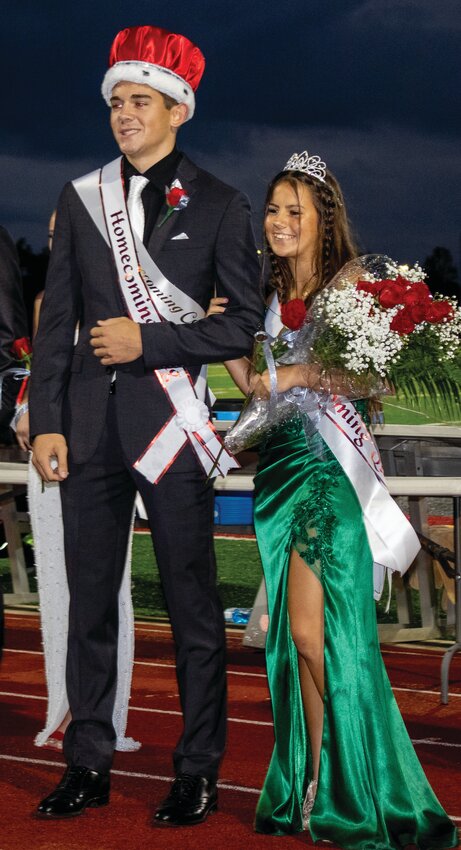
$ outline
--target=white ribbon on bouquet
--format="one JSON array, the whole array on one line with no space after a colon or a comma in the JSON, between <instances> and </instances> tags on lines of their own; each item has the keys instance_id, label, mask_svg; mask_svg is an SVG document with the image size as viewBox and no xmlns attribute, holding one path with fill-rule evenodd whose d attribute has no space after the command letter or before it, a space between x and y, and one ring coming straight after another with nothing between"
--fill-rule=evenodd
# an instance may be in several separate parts
<instances>
[{"instance_id":1,"label":"white ribbon on bouquet","mask_svg":"<svg viewBox=\"0 0 461 850\"><path fill-rule=\"evenodd\" d=\"M190 324L204 317L203 308L166 278L158 267L137 235L132 230L126 205L121 168L122 158L118 158L102 168L74 181L73 185L101 234L113 253L119 283L129 316L137 323L146 324L168 321L178 324ZM221 440L210 420L208 408L205 403L206 385L206 367L203 367L195 384L185 368L178 367L171 369L158 369L153 372L165 392L173 409L172 415L133 465L150 482L157 483L173 463L189 440L208 476L226 475L229 469L240 466L234 457L224 448Z\"/></svg>"}]
</instances>

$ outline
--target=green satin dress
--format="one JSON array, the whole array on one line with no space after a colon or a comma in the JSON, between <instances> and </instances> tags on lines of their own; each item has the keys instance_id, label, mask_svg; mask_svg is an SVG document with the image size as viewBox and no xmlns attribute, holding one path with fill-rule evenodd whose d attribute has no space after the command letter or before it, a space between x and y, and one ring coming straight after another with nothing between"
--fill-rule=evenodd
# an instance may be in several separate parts
<instances>
[{"instance_id":1,"label":"green satin dress","mask_svg":"<svg viewBox=\"0 0 461 850\"><path fill-rule=\"evenodd\" d=\"M372 558L357 496L333 454L323 443L323 457L310 449L299 418L277 429L260 453L260 464L255 480L255 525L266 581L270 622L266 645L267 669L273 709L275 740L274 750L256 812L255 829L262 833L282 834L302 831L302 804L311 775L311 758L299 684L297 653L290 632L287 605L287 577L290 552L293 546L316 573L323 584L325 617L325 683L324 724L318 788L309 826L312 840L328 840L350 850L386 850L414 844L421 848L449 848L457 846L457 831L435 797L415 753L393 695L379 649L372 581Z\"/></svg>"}]
</instances>

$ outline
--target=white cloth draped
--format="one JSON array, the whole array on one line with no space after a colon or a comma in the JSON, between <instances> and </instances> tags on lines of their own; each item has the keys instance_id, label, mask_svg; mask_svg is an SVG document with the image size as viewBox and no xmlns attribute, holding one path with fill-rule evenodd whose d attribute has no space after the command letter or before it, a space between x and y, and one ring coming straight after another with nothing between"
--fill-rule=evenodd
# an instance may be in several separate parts
<instances>
[{"instance_id":1,"label":"white cloth draped","mask_svg":"<svg viewBox=\"0 0 461 850\"><path fill-rule=\"evenodd\" d=\"M63 528L59 484L46 484L42 493L42 480L29 460L28 498L34 546L37 579L40 602L40 610L48 701L45 727L35 738L35 745L41 747L62 723L69 709L65 678L67 647L69 595L65 566ZM116 734L116 749L120 751L138 750L141 744L130 737L125 737L134 655L134 621L131 594L131 534L128 546L125 569L119 596L118 678L113 717L113 722Z\"/></svg>"}]
</instances>

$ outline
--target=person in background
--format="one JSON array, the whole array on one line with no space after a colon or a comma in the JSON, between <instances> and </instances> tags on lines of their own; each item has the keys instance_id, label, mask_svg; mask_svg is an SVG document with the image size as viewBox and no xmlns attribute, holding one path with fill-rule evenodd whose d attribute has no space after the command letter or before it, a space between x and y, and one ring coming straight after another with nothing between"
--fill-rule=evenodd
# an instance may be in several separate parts
<instances>
[{"instance_id":1,"label":"person in background","mask_svg":"<svg viewBox=\"0 0 461 850\"><path fill-rule=\"evenodd\" d=\"M27 321L23 298L21 277L17 252L13 241L5 228L0 226L0 446L9 446L12 441L10 426L11 419L15 409L17 395L21 385L13 375L20 365L13 351L14 343L18 340L28 337ZM4 635L3 592L0 582L0 658L2 652Z\"/></svg>"},{"instance_id":2,"label":"person in background","mask_svg":"<svg viewBox=\"0 0 461 850\"><path fill-rule=\"evenodd\" d=\"M69 594L65 561L61 502L58 482L43 484L30 458L28 477L28 501L32 530L34 554L42 633L47 693L46 725L37 735L34 742L36 746L52 750L62 751L64 734L71 719L65 677L67 649ZM122 751L138 750L140 743L125 735L128 713L134 657L134 619L131 592L131 537L127 549L126 562L119 597L119 631L117 661L117 685L113 715L113 722L116 735L115 749ZM29 428L28 393L26 389L23 401L14 418L14 428L19 445L25 451L31 450ZM33 314L33 340L37 333L44 291L36 296ZM54 210L49 220L48 247L51 253L56 215Z\"/></svg>"},{"instance_id":3,"label":"person in background","mask_svg":"<svg viewBox=\"0 0 461 850\"><path fill-rule=\"evenodd\" d=\"M15 341L28 338L27 320L24 304L18 255L13 241L6 230L0 226L0 393L0 444L10 444L12 440L10 430L10 422L15 409L16 400L21 384L14 376L14 372L20 365L13 351Z\"/></svg>"}]
</instances>

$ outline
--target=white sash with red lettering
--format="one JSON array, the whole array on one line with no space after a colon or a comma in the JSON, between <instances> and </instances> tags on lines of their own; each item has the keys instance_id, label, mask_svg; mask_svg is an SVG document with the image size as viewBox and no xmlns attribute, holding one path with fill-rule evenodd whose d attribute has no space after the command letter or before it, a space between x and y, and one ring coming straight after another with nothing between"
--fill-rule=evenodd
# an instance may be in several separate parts
<instances>
[{"instance_id":1,"label":"white sash with red lettering","mask_svg":"<svg viewBox=\"0 0 461 850\"><path fill-rule=\"evenodd\" d=\"M381 596L387 571L400 573L404 575L420 549L420 543L416 533L389 493L386 484L378 449L373 438L351 401L343 397L332 395L326 407L319 416L311 404L302 408L309 416L325 442L338 460L354 489L361 506L374 563L374 595L377 600ZM280 306L276 293L269 306L266 316L266 331L274 338L283 328L280 316Z\"/></svg>"},{"instance_id":2,"label":"white sash with red lettering","mask_svg":"<svg viewBox=\"0 0 461 850\"><path fill-rule=\"evenodd\" d=\"M121 170L121 157L105 166L74 181L73 185L101 234L112 250L120 286L129 316L136 322L149 324L164 321L180 324L192 323L204 317L204 311L196 302L168 280L158 267L137 235L132 231L126 206ZM135 463L134 467L151 482L157 483L172 464L186 443L190 441L206 473L211 476L227 474L228 470L240 465L225 448L209 418L209 412L204 400L206 391L206 367L202 370L195 384L186 370L181 367L171 369L158 369L154 372L166 394L173 409L173 414Z\"/></svg>"}]
</instances>

